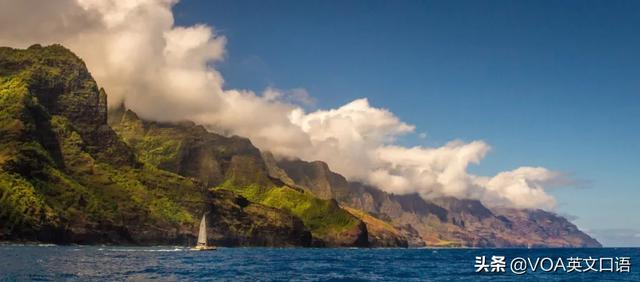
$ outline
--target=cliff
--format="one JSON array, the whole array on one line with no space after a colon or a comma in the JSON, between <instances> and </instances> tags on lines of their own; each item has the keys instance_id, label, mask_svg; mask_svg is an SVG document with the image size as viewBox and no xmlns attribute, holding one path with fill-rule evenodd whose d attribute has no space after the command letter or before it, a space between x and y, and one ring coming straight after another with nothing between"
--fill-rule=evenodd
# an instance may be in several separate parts
<instances>
[{"instance_id":1,"label":"cliff","mask_svg":"<svg viewBox=\"0 0 640 282\"><path fill-rule=\"evenodd\" d=\"M389 194L378 189L361 183L347 181L343 176L331 171L327 165L320 161L308 162L300 160L285 160L277 163L297 185L308 187L313 192L325 198L334 198L342 205L364 211L386 221L401 231L413 246L452 246L487 247L601 247L597 241L581 231L574 225L565 219L550 212L540 210L492 209L485 206L479 201L449 197L426 200L416 194L400 195Z\"/></svg>"},{"instance_id":2,"label":"cliff","mask_svg":"<svg viewBox=\"0 0 640 282\"><path fill-rule=\"evenodd\" d=\"M209 190L201 182L155 167L147 158L142 158L117 135L107 123L106 92L98 88L81 59L60 45L45 47L35 45L26 50L0 48L0 240L27 240L59 243L170 244L189 244L195 241L198 219L206 211L214 225L210 228L215 242L222 245L307 246L311 244L310 232L299 220L287 212L255 203L238 205L247 200L235 194Z\"/></svg>"},{"instance_id":3,"label":"cliff","mask_svg":"<svg viewBox=\"0 0 640 282\"><path fill-rule=\"evenodd\" d=\"M333 199L321 199L301 186L289 185L293 182L285 176L277 167L269 166L271 158L264 158L262 153L247 139L235 136L227 137L210 132L203 127L190 122L172 123L161 123L144 120L131 111L122 108L111 111L109 120L112 126L137 153L141 159L160 168L197 180L213 191L233 191L251 201L291 213L302 221L311 230L314 246L369 246L366 225L358 218L340 207Z\"/></svg>"},{"instance_id":4,"label":"cliff","mask_svg":"<svg viewBox=\"0 0 640 282\"><path fill-rule=\"evenodd\" d=\"M262 152L244 137L219 135L191 122L163 123L146 120L123 107L107 112L107 92L98 87L80 58L60 45L44 47L35 45L25 50L0 48L0 240L28 240L58 243L163 244L191 244L195 241L198 219L205 213L209 219L208 231L211 243L224 246L277 246L386 247L427 246L520 247L592 247L601 245L564 218L546 211L490 208L475 200L450 198L424 199L418 195L393 195L371 186L349 181L320 161L278 160L268 152Z\"/></svg>"}]
</instances>

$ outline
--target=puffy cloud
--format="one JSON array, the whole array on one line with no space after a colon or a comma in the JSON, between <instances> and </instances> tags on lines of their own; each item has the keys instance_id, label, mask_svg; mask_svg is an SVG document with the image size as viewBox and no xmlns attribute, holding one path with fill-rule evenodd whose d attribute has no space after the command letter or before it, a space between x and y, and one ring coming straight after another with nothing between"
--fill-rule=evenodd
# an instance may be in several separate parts
<instances>
[{"instance_id":1,"label":"puffy cloud","mask_svg":"<svg viewBox=\"0 0 640 282\"><path fill-rule=\"evenodd\" d=\"M3 0L0 16L3 21L0 31L0 44L18 47L25 47L34 43L61 43L71 49L84 59L95 78L108 91L110 107L124 102L144 117L165 120L189 119L193 116L212 111L225 105L221 98L223 78L215 69L208 67L208 63L223 59L226 38L216 35L211 27L200 25L188 27L175 27L171 7L176 1L138 0L129 1L101 0L83 0L41 1L35 0L9 1ZM32 10L38 15L33 17Z\"/></svg>"},{"instance_id":2,"label":"puffy cloud","mask_svg":"<svg viewBox=\"0 0 640 282\"><path fill-rule=\"evenodd\" d=\"M366 180L375 163L376 156L372 154L378 147L393 142L397 136L414 131L413 127L402 122L394 115L387 110L371 107L367 99L358 99L339 108L328 110L320 110L306 114L302 109L298 108L290 112L289 119L292 124L300 129L307 135L312 146L297 150L297 155L305 159L319 159L325 161L335 170L352 179Z\"/></svg>"},{"instance_id":3,"label":"puffy cloud","mask_svg":"<svg viewBox=\"0 0 640 282\"><path fill-rule=\"evenodd\" d=\"M334 170L353 180L363 181L393 193L419 193L426 198L444 195L479 199L490 205L503 205L528 208L552 208L555 202L544 190L547 185L557 183L562 175L543 168L523 167L488 177L472 175L467 170L468 165L479 163L489 150L489 145L482 141L452 141L440 147L404 147L394 144L400 136L414 133L415 127L405 123L388 110L371 106L367 99L359 99L334 109L306 112L304 107L315 105L315 99L302 88L289 90L267 89L260 95L246 90L224 89L224 79L211 64L224 59L226 39L209 26L199 25L185 27L175 26L171 9L176 0L68 0L52 1L24 0L18 1L0 0L0 45L24 47L34 43L62 43L83 58L99 84L107 89L110 107L123 102L142 117L162 121L192 120L218 132L249 137L259 148L271 151L281 157L298 157L308 160L324 160ZM419 134L423 140L427 134Z\"/></svg>"},{"instance_id":4,"label":"puffy cloud","mask_svg":"<svg viewBox=\"0 0 640 282\"><path fill-rule=\"evenodd\" d=\"M76 36L80 33L97 28L101 25L99 18L100 14L85 10L77 3L73 1L36 1L32 0L18 1L2 0L0 3L0 40L3 45L19 47L27 47L35 41L41 43L52 43L57 42L62 38L67 38Z\"/></svg>"},{"instance_id":5,"label":"puffy cloud","mask_svg":"<svg viewBox=\"0 0 640 282\"><path fill-rule=\"evenodd\" d=\"M474 194L472 177L466 172L469 164L478 163L489 150L489 146L481 141L466 143L459 141L452 141L441 147L435 148L414 147L408 148L397 146L386 146L378 148L375 152L378 162L375 180L373 184L395 190L413 192L410 190L421 193L424 197L446 195L460 197L468 197ZM396 178L401 177L406 181L395 181L399 183L406 183L406 187L395 187L391 184L387 184L381 176L380 170L385 171Z\"/></svg>"},{"instance_id":6,"label":"puffy cloud","mask_svg":"<svg viewBox=\"0 0 640 282\"><path fill-rule=\"evenodd\" d=\"M476 178L476 184L485 189L484 194L481 199L493 205L513 205L526 208L552 208L555 204L555 200L545 192L544 187L550 185L561 182L565 179L563 175L557 172L550 171L541 167L523 167L510 171L502 172L491 178L481 177Z\"/></svg>"}]
</instances>

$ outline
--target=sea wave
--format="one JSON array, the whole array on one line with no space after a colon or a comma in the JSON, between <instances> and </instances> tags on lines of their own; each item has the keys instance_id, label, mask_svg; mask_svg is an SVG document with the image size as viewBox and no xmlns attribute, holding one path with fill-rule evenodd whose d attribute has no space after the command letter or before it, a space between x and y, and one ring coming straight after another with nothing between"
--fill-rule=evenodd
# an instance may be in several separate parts
<instances>
[{"instance_id":1,"label":"sea wave","mask_svg":"<svg viewBox=\"0 0 640 282\"><path fill-rule=\"evenodd\" d=\"M427 250L405 249L376 249L232 248L222 248L215 252L191 252L188 247L178 246L137 247L131 246L69 246L45 247L32 245L19 247L11 246L0 246L0 280L18 281L43 280L57 281L70 279L83 281L168 280L187 280L262 281L319 280L368 281L372 280L393 281L478 281L482 282L523 280L552 282L572 280L591 281L640 281L640 271L633 266L640 260L640 249L629 248L619 249L593 249L589 248L559 249L437 249ZM480 256L491 260L493 256L504 256L507 262L515 258L565 258L574 257L587 258L630 257L631 271L627 273L571 272L547 272L539 270L521 275L509 272L497 273L477 273L474 265Z\"/></svg>"},{"instance_id":2,"label":"sea wave","mask_svg":"<svg viewBox=\"0 0 640 282\"><path fill-rule=\"evenodd\" d=\"M99 248L98 251L120 252L177 252L188 251L189 249L190 248L180 247L177 247L173 248L163 248L159 249L139 248Z\"/></svg>"}]
</instances>

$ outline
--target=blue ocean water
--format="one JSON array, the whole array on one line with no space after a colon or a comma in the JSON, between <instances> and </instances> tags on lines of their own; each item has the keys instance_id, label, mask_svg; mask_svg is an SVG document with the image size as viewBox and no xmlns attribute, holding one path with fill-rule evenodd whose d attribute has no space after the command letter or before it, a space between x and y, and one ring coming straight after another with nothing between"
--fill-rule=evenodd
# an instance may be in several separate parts
<instances>
[{"instance_id":1,"label":"blue ocean water","mask_svg":"<svg viewBox=\"0 0 640 282\"><path fill-rule=\"evenodd\" d=\"M80 280L120 281L125 280L177 280L280 281L285 280L338 281L539 281L640 281L640 248L566 249L293 249L271 248L221 248L213 252L194 252L182 247L144 247L21 245L0 245L0 280L10 281L33 280L39 281ZM566 272L560 268L553 272L542 271L540 267L549 268L549 262L539 264L535 271L528 270L525 274L517 275L510 271L510 261L520 257L533 261L549 257L555 261L559 258L577 257L584 258L604 258L605 269L609 269L608 258L629 257L629 272ZM476 257L486 257L487 265L494 256L504 256L506 264L505 272L476 272Z\"/></svg>"}]
</instances>

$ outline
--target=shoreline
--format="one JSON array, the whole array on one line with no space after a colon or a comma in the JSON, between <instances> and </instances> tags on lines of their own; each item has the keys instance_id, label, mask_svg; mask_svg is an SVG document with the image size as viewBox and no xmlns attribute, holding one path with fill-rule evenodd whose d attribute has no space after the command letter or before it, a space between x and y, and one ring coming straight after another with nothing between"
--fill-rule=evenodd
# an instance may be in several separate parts
<instances>
[{"instance_id":1,"label":"shoreline","mask_svg":"<svg viewBox=\"0 0 640 282\"><path fill-rule=\"evenodd\" d=\"M599 247L534 247L530 248L524 247L453 247L423 246L419 247L307 247L285 246L217 246L218 248L229 249L300 249L304 250L315 249L361 249L365 250L370 249L376 249L383 250L387 249L394 250L402 249L411 250L483 250L543 250L566 249L633 249L640 248L640 246L612 247L605 246ZM27 246L50 247L124 247L147 248L190 248L193 246L181 245L151 245L129 244L58 244L33 241L0 241L0 247L5 246Z\"/></svg>"}]
</instances>

